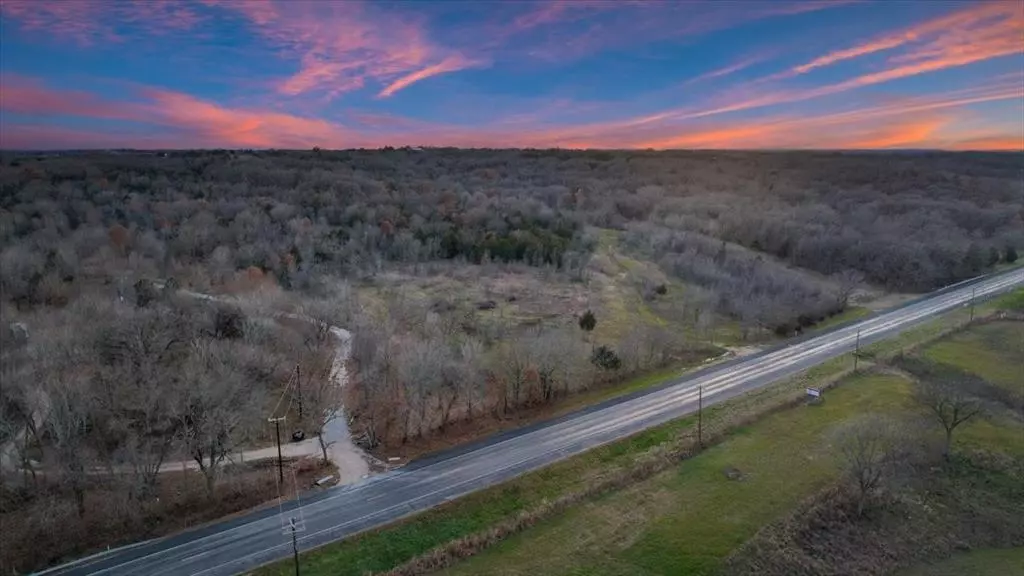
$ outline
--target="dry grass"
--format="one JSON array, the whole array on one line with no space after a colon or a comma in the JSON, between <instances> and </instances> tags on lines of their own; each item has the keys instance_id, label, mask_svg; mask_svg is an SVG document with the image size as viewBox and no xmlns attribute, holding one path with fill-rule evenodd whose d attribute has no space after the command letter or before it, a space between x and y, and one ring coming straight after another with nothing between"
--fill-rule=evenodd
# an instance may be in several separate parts
<instances>
[{"instance_id":1,"label":"dry grass","mask_svg":"<svg viewBox=\"0 0 1024 576\"><path fill-rule=\"evenodd\" d=\"M840 490L828 490L806 502L788 517L765 527L750 541L732 555L723 568L724 573L739 576L788 576L794 574L819 574L880 576L922 561L946 557L956 551L980 547L1005 547L1024 546L1024 461L997 462L989 458L960 457L950 464L922 472L913 479L911 485L873 507L866 516L857 516L854 502Z\"/></svg>"}]
</instances>

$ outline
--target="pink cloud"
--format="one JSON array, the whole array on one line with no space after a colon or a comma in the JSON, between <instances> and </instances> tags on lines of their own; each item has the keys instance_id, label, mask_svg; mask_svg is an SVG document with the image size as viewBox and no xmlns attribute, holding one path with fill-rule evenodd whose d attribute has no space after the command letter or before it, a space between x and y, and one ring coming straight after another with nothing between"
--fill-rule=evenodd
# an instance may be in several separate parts
<instances>
[{"instance_id":1,"label":"pink cloud","mask_svg":"<svg viewBox=\"0 0 1024 576\"><path fill-rule=\"evenodd\" d=\"M280 92L292 96L310 92L322 92L331 97L364 87L368 82L382 84L381 97L390 96L418 81L443 73L448 73L479 65L479 61L437 44L429 39L423 23L366 4L354 2L310 2L300 1L278 2L263 0L250 2L215 2L214 5L240 12L264 38L284 50L284 54L299 58L300 70L277 86Z\"/></svg>"},{"instance_id":2,"label":"pink cloud","mask_svg":"<svg viewBox=\"0 0 1024 576\"><path fill-rule=\"evenodd\" d=\"M514 35L533 31L544 24L553 29L524 46L505 46L505 51L555 62L563 62L626 46L660 40L681 40L735 27L753 21L830 9L848 4L854 0L802 2L668 2L659 0L626 2L558 0L544 3L540 7L488 32L491 38L505 40ZM587 24L583 30L552 26L584 20ZM616 17L592 18L614 12Z\"/></svg>"},{"instance_id":3,"label":"pink cloud","mask_svg":"<svg viewBox=\"0 0 1024 576\"><path fill-rule=\"evenodd\" d=\"M22 114L41 115L78 116L113 120L136 119L140 116L140 110L133 105L105 100L89 92L74 90L63 91L50 89L37 80L14 74L2 74L0 78L0 108L6 111Z\"/></svg>"},{"instance_id":4,"label":"pink cloud","mask_svg":"<svg viewBox=\"0 0 1024 576\"><path fill-rule=\"evenodd\" d=\"M5 75L0 90L0 111L41 116L71 116L103 120L119 120L145 125L163 126L178 135L178 141L185 143L203 142L203 147L278 147L307 148L315 146L343 147L357 145L358 134L352 133L339 124L320 119L309 118L262 108L231 108L178 92L149 88L140 89L141 100L123 101L104 99L88 92L53 89L35 80L18 76ZM22 141L29 137L18 124L11 125L7 116L1 116L0 132L16 131L19 135L6 140ZM129 135L124 136L138 142L138 136ZM51 131L40 134L42 140ZM122 130L121 126L113 126L113 130Z\"/></svg>"},{"instance_id":5,"label":"pink cloud","mask_svg":"<svg viewBox=\"0 0 1024 576\"><path fill-rule=\"evenodd\" d=\"M204 140L225 147L265 148L274 147L294 148L329 147L345 147L351 140L349 132L339 125L325 120L307 118L263 109L228 108L178 92L150 89L143 93L150 101L150 108L155 114L153 118L161 124L189 133L198 135Z\"/></svg>"},{"instance_id":6,"label":"pink cloud","mask_svg":"<svg viewBox=\"0 0 1024 576\"><path fill-rule=\"evenodd\" d=\"M885 35L855 46L827 54L791 69L788 75L803 74L815 69L862 56L906 46L914 47L910 53L894 58L894 62L931 62L938 67L943 60L951 62L969 61L962 56L965 51L985 58L1021 52L1021 30L1024 28L1024 4L1012 1L997 1L976 4L964 9Z\"/></svg>"},{"instance_id":7,"label":"pink cloud","mask_svg":"<svg viewBox=\"0 0 1024 576\"><path fill-rule=\"evenodd\" d=\"M53 90L29 78L5 77L1 110L45 116L71 115L102 120L117 119L123 122L107 124L97 133L11 122L8 115L0 115L0 146L9 148L142 147L313 148L377 147L385 144L494 147L709 148L763 148L952 147L992 147L1012 141L1024 126L1012 126L980 132L958 132L949 128L956 125L964 105L1024 98L1020 75L1001 78L997 82L936 96L896 99L866 107L809 117L780 116L725 122L681 123L670 114L656 114L617 121L577 123L557 126L541 123L509 123L499 119L485 125L464 127L371 113L351 114L358 129L324 119L299 116L260 107L231 107L178 92L158 89L142 89L134 101L109 101L86 92Z\"/></svg>"},{"instance_id":8,"label":"pink cloud","mask_svg":"<svg viewBox=\"0 0 1024 576\"><path fill-rule=\"evenodd\" d=\"M378 93L378 97L388 97L414 83L436 75L468 68L474 64L474 62L457 55L446 58L439 63L408 74L397 79L391 83Z\"/></svg>"},{"instance_id":9,"label":"pink cloud","mask_svg":"<svg viewBox=\"0 0 1024 576\"><path fill-rule=\"evenodd\" d=\"M744 58L734 63L724 67L716 69L688 80L683 84L691 84L722 77L727 76L746 69L754 65L764 61L768 58L768 54L760 54L753 56Z\"/></svg>"},{"instance_id":10,"label":"pink cloud","mask_svg":"<svg viewBox=\"0 0 1024 576\"><path fill-rule=\"evenodd\" d=\"M738 85L731 89L732 94L719 95L713 107L692 107L663 112L657 119L671 118L677 120L694 119L784 104L790 104L842 93L860 88L947 69L960 67L996 58L1022 55L1021 32L1024 28L1024 4L1016 3L980 5L976 12L965 11L940 19L947 27L942 32L938 32L934 21L915 27L912 36L919 40L904 47L904 52L888 59L882 70L860 74L839 82L800 89L770 89L765 82L794 75L792 71ZM852 50L833 53L824 59L817 59L815 67L852 57ZM868 47L889 46L888 39L865 44L861 48ZM955 22L967 23L959 27Z\"/></svg>"}]
</instances>

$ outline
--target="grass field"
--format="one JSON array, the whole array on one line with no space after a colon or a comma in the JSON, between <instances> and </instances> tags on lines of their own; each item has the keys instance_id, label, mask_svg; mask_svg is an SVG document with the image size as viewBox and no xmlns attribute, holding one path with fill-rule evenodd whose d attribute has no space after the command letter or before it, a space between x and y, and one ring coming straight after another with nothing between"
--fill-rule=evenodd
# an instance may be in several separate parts
<instances>
[{"instance_id":1,"label":"grass field","mask_svg":"<svg viewBox=\"0 0 1024 576\"><path fill-rule=\"evenodd\" d=\"M872 374L848 378L843 385L828 393L824 406L794 408L769 417L732 435L727 441L647 481L583 505L546 522L444 572L449 575L495 574L508 575L588 574L593 575L717 574L723 559L767 523L783 515L802 500L835 481L840 471L828 442L828 431L855 414L867 412L921 413L911 398L912 383L897 375ZM1007 375L998 368L1020 360L1014 348L1005 346L1005 333L1024 328L1022 323L999 322L978 326L931 345L924 353L941 361L970 358L979 375L999 378ZM1024 434L1020 423L993 414L987 419L974 419L957 431L955 450L997 449L1009 455L1024 457ZM738 481L727 478L726 470L740 473Z\"/></svg>"},{"instance_id":2,"label":"grass field","mask_svg":"<svg viewBox=\"0 0 1024 576\"><path fill-rule=\"evenodd\" d=\"M952 335L928 346L922 352L923 356L933 361L948 364L981 377L990 383L1010 391L1017 400L1017 417L1009 410L1003 411L990 408L988 418L971 422L963 432L961 440L978 446L997 445L1005 452L1018 456L1024 456L1024 432L1015 418L1024 417L1024 321L997 321L977 326Z\"/></svg>"},{"instance_id":3,"label":"grass field","mask_svg":"<svg viewBox=\"0 0 1024 576\"><path fill-rule=\"evenodd\" d=\"M723 443L643 483L586 504L510 539L444 573L449 574L557 575L561 574L615 575L638 574L711 574L729 552L755 533L760 526L792 508L799 501L834 481L839 471L827 439L828 431L845 419L862 411L898 411L906 408L910 394L910 383L896 375L861 375L830 392L821 406L805 406L781 412L736 433ZM727 470L739 471L740 479L727 478Z\"/></svg>"},{"instance_id":4,"label":"grass field","mask_svg":"<svg viewBox=\"0 0 1024 576\"><path fill-rule=\"evenodd\" d=\"M901 571L895 576L1024 576L1024 548L1010 548L1006 549L981 549L959 554L940 562L919 565L907 570Z\"/></svg>"},{"instance_id":5,"label":"grass field","mask_svg":"<svg viewBox=\"0 0 1024 576\"><path fill-rule=\"evenodd\" d=\"M824 405L784 410L730 435L723 443L647 481L583 503L452 568L451 574L617 574L712 573L723 557L763 525L836 478L837 470L825 439L827 430L843 419L860 411L902 410L908 407L910 383L898 376L874 374L854 377L829 394ZM689 417L587 453L497 487L468 496L396 524L303 555L303 575L359 575L387 570L448 541L484 530L513 515L570 492L625 467L650 448L670 442L691 431L695 422ZM753 414L799 396L804 386L829 380L850 366L849 356L824 363L797 377L706 410L705 423L734 414ZM1024 455L1024 435L1000 422L977 420L958 432L958 446L1004 444L1008 451ZM902 336L901 347L928 340L954 324L946 317ZM290 574L292 569L288 562L261 569L258 574ZM728 480L725 470L738 470L742 479ZM638 388L654 383L636 382Z\"/></svg>"},{"instance_id":6,"label":"grass field","mask_svg":"<svg viewBox=\"0 0 1024 576\"><path fill-rule=\"evenodd\" d=\"M930 346L925 351L925 356L935 361L953 365L963 370L974 373L991 383L1007 389L1020 397L1024 397L1024 322L1001 321L989 323L954 335Z\"/></svg>"}]
</instances>

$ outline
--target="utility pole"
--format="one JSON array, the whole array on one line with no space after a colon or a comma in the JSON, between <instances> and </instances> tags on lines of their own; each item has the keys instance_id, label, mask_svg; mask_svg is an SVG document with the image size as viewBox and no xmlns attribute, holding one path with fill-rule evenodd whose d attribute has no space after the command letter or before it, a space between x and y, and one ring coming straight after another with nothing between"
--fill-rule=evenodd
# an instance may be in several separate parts
<instances>
[{"instance_id":1,"label":"utility pole","mask_svg":"<svg viewBox=\"0 0 1024 576\"><path fill-rule=\"evenodd\" d=\"M970 304L970 322L973 322L974 317L975 313L975 304L976 288L972 287L972 290Z\"/></svg>"},{"instance_id":2,"label":"utility pole","mask_svg":"<svg viewBox=\"0 0 1024 576\"><path fill-rule=\"evenodd\" d=\"M298 414L300 421L303 417L303 404L302 395L301 380L300 365L296 363L295 375L296 373L296 386L297 394L298 410Z\"/></svg>"},{"instance_id":3,"label":"utility pole","mask_svg":"<svg viewBox=\"0 0 1024 576\"><path fill-rule=\"evenodd\" d=\"M703 386L701 385L698 389L698 444L699 448L703 449L702 432L702 394Z\"/></svg>"},{"instance_id":4,"label":"utility pole","mask_svg":"<svg viewBox=\"0 0 1024 576\"><path fill-rule=\"evenodd\" d=\"M858 367L859 351L859 344L860 340L861 332L862 331L858 330L856 336L855 348L854 357L854 366L853 370L856 372Z\"/></svg>"},{"instance_id":5,"label":"utility pole","mask_svg":"<svg viewBox=\"0 0 1024 576\"><path fill-rule=\"evenodd\" d=\"M278 457L279 481L283 486L283 461L280 434L280 422L285 420L285 417L279 417L277 418L269 418L268 421L274 423L275 427L275 432L277 445Z\"/></svg>"},{"instance_id":6,"label":"utility pole","mask_svg":"<svg viewBox=\"0 0 1024 576\"><path fill-rule=\"evenodd\" d=\"M292 537L293 553L295 572L295 576L300 576L299 554L297 547L297 529L294 517L290 517L290 529Z\"/></svg>"}]
</instances>

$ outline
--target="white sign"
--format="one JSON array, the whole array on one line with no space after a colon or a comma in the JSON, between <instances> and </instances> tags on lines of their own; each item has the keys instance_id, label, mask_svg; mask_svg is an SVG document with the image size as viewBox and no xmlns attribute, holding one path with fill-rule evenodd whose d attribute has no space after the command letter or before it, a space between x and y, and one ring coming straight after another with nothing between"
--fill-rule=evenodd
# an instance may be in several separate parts
<instances>
[{"instance_id":1,"label":"white sign","mask_svg":"<svg viewBox=\"0 0 1024 576\"><path fill-rule=\"evenodd\" d=\"M806 391L808 396L814 397L816 398L821 396L821 392L820 389L814 388L807 388Z\"/></svg>"}]
</instances>

